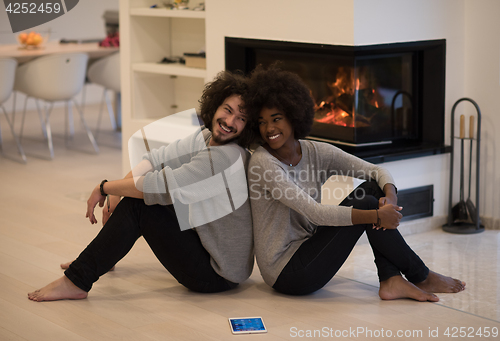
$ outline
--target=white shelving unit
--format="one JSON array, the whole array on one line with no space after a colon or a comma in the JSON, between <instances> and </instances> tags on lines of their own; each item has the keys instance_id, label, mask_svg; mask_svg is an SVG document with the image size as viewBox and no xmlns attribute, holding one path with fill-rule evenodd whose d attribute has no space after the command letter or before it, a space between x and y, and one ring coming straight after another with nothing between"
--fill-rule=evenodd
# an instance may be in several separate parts
<instances>
[{"instance_id":1,"label":"white shelving unit","mask_svg":"<svg viewBox=\"0 0 500 341\"><path fill-rule=\"evenodd\" d=\"M198 52L205 49L205 11L171 10L163 8L150 8L151 5L158 4L156 0L120 0L120 39L122 87L121 93L122 103L122 149L124 174L130 170L128 151L128 140L137 130L161 118L198 106L198 100L206 80L207 70L187 67L181 64L159 64L164 57L179 57L188 52ZM171 136L178 135L173 132L194 130L191 117L186 117L176 126L168 127L165 131L165 143L171 142Z\"/></svg>"}]
</instances>

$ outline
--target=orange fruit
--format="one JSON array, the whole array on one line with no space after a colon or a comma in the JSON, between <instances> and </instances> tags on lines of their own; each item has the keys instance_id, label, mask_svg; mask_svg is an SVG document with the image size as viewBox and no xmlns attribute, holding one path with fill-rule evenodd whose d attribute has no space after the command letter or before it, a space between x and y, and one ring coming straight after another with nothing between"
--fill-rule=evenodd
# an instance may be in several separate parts
<instances>
[{"instance_id":1,"label":"orange fruit","mask_svg":"<svg viewBox=\"0 0 500 341\"><path fill-rule=\"evenodd\" d=\"M32 39L33 46L34 45L38 45L42 43L43 39L41 36L42 35L36 34Z\"/></svg>"},{"instance_id":2,"label":"orange fruit","mask_svg":"<svg viewBox=\"0 0 500 341\"><path fill-rule=\"evenodd\" d=\"M28 36L28 34L26 33L20 33L18 37L20 42L24 44L25 43Z\"/></svg>"}]
</instances>

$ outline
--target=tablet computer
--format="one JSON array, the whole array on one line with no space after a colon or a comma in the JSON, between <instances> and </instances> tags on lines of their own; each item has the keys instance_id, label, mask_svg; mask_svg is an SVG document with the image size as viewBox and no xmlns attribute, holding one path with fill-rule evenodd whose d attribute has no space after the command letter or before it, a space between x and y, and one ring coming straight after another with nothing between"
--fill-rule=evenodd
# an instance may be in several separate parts
<instances>
[{"instance_id":1,"label":"tablet computer","mask_svg":"<svg viewBox=\"0 0 500 341\"><path fill-rule=\"evenodd\" d=\"M229 318L229 322L231 330L233 334L237 334L260 333L266 333L267 330L261 317L247 317L243 318Z\"/></svg>"}]
</instances>

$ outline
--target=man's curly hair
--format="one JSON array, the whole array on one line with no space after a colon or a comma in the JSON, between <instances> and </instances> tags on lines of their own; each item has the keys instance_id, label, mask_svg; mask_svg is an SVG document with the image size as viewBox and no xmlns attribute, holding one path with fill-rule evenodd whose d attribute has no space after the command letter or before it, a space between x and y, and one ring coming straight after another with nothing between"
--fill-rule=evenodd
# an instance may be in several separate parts
<instances>
[{"instance_id":1,"label":"man's curly hair","mask_svg":"<svg viewBox=\"0 0 500 341\"><path fill-rule=\"evenodd\" d=\"M247 79L242 75L238 73L232 73L228 71L222 71L217 75L213 81L205 85L205 88L199 101L200 105L200 116L206 128L212 131L212 121L218 108L222 105L225 99L233 95L239 95L243 98L248 89ZM251 139L248 126L245 126L238 139L237 143L243 147L247 147Z\"/></svg>"},{"instance_id":2,"label":"man's curly hair","mask_svg":"<svg viewBox=\"0 0 500 341\"><path fill-rule=\"evenodd\" d=\"M294 131L294 139L304 139L309 133L313 124L314 114L314 102L310 94L310 90L298 75L294 73L280 69L275 63L266 70L260 64L252 73L249 82L249 90L243 98L247 115L250 121L252 131L260 136L258 124L258 120L260 113L263 108L276 108L284 112L291 124Z\"/></svg>"}]
</instances>

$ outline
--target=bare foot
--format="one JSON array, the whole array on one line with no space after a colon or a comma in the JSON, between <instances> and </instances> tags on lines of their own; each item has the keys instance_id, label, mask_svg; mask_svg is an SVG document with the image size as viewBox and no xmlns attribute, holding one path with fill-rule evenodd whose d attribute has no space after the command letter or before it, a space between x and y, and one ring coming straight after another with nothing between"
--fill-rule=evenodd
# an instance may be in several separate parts
<instances>
[{"instance_id":1,"label":"bare foot","mask_svg":"<svg viewBox=\"0 0 500 341\"><path fill-rule=\"evenodd\" d=\"M426 292L406 280L401 276L394 276L380 283L379 295L382 300L391 300L403 298L410 298L415 300L424 302L425 301L437 302L439 299L436 295Z\"/></svg>"},{"instance_id":2,"label":"bare foot","mask_svg":"<svg viewBox=\"0 0 500 341\"><path fill-rule=\"evenodd\" d=\"M65 263L61 263L60 265L61 269L65 269L64 270L68 269L71 264L73 261L72 261Z\"/></svg>"},{"instance_id":3,"label":"bare foot","mask_svg":"<svg viewBox=\"0 0 500 341\"><path fill-rule=\"evenodd\" d=\"M60 264L61 269L65 269L64 270L69 268L69 267L73 261L71 261L69 262ZM115 266L114 266L108 271L113 271L115 268Z\"/></svg>"},{"instance_id":4,"label":"bare foot","mask_svg":"<svg viewBox=\"0 0 500 341\"><path fill-rule=\"evenodd\" d=\"M430 271L428 277L424 281L419 283L415 283L416 286L423 290L428 292L439 293L455 293L465 290L465 282L450 277L444 276L435 272Z\"/></svg>"},{"instance_id":5,"label":"bare foot","mask_svg":"<svg viewBox=\"0 0 500 341\"><path fill-rule=\"evenodd\" d=\"M65 275L55 281L40 289L30 293L28 293L28 298L31 300L40 302L43 301L49 301L65 299L85 299L88 295L88 293L74 285Z\"/></svg>"}]
</instances>

